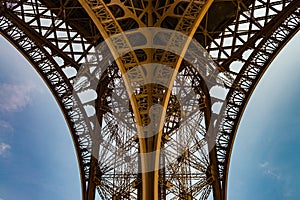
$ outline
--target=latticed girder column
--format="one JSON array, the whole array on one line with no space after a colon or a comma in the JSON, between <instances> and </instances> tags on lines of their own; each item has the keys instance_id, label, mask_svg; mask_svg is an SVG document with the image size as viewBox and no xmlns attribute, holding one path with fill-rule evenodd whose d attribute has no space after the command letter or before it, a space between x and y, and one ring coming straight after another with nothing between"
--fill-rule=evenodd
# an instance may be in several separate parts
<instances>
[{"instance_id":1,"label":"latticed girder column","mask_svg":"<svg viewBox=\"0 0 300 200\"><path fill-rule=\"evenodd\" d=\"M82 189L82 194L86 193L85 183L89 173L89 166L91 154L89 150L90 148L91 139L88 132L90 123L87 118L85 110L78 96L73 93L73 80L76 76L76 72L80 67L81 63L85 62L94 52L94 46L93 41L98 41L100 37L96 32L89 32L89 36L85 37L76 29L72 28L68 22L69 17L64 17L64 20L52 10L62 12L64 8L51 9L47 7L39 1L0 1L0 33L17 48L27 59L33 66L46 83L57 101L65 117L71 133L76 151L79 165ZM69 5L73 8L76 5Z\"/></svg>"},{"instance_id":2,"label":"latticed girder column","mask_svg":"<svg viewBox=\"0 0 300 200\"><path fill-rule=\"evenodd\" d=\"M117 34L121 34L125 31L120 22L127 18L133 20L137 26L133 28L152 26L160 27L162 25L154 23L163 19L153 16L157 12L156 7L151 1L141 1L144 7L143 13L147 13L148 17L143 21L128 9L130 8L120 1L113 1L109 3L102 1L86 1L82 0L80 2L90 16L94 21L100 32L107 41L109 47L124 78L125 84L130 97L130 100L137 125L143 127L150 124L149 112L152 106L159 100L164 108L160 115L156 116L160 118L158 127L162 127L165 122L166 111L170 100L171 89L180 66L184 55L187 48L202 19L213 1L192 1L188 3L182 14L178 15L179 19L174 29L189 36L179 55L174 55L170 52L164 51L159 60L153 60L156 56L154 50L145 50L144 52L146 59L141 63L144 65L156 62L162 64L168 63L169 67L173 68L174 73L165 78L165 82L170 83L167 89L157 85L148 84L145 89L146 93L141 93L137 94L133 91L139 90L139 88L132 88L133 83L138 83L145 82L147 77L144 71L140 68L141 64L138 57L133 50L129 41L125 35L121 38L121 42L115 43L109 39ZM158 199L159 192L158 189L159 177L160 151L162 139L162 130L158 130L157 134L148 138L144 128L138 128L140 153L141 157L142 183L143 199ZM171 37L168 42L167 47L171 47L182 41L175 41L182 38ZM125 55L117 55L120 48L130 49L130 52ZM182 1L172 2L171 7L174 9ZM169 9L168 9L168 18L175 14ZM162 95L152 91L154 90L159 91L164 91ZM120 12L114 13L113 11L117 6ZM155 153L155 156L148 156L150 153ZM155 166L150 170L148 166ZM93 186L91 186L89 191L93 190ZM123 10L123 15L119 13ZM91 192L90 195L95 195ZM220 191L220 185L218 190Z\"/></svg>"},{"instance_id":3,"label":"latticed girder column","mask_svg":"<svg viewBox=\"0 0 300 200\"><path fill-rule=\"evenodd\" d=\"M235 78L231 85L226 97L226 103L221 109L219 130L216 144L218 164L220 169L219 176L222 177L222 198L226 200L227 192L227 185L229 170L230 158L237 129L243 113L250 97L263 74L280 51L287 43L300 29L299 11L300 1L285 2L279 1L274 1L269 3L263 2L255 3L249 7L251 14L245 12L240 13L237 17L238 21L229 26L235 26L236 36L224 32L220 34L221 42L231 37L236 37L236 40L230 39L233 43L230 53L224 49L226 44L215 41L216 48L209 48L210 52L218 49L219 53L214 55L221 56L216 59L223 67L227 71L234 74ZM241 39L242 43L236 51L231 50L238 45L236 41ZM249 31L240 30L246 26L250 26ZM255 12L260 9L261 13ZM227 52L226 58L223 53ZM264 11L265 16L261 16Z\"/></svg>"}]
</instances>

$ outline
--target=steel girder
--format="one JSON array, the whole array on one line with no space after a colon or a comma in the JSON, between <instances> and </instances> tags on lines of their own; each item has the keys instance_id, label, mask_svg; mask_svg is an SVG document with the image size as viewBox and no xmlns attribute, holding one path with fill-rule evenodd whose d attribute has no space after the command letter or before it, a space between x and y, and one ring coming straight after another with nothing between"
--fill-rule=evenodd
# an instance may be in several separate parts
<instances>
[{"instance_id":1,"label":"steel girder","mask_svg":"<svg viewBox=\"0 0 300 200\"><path fill-rule=\"evenodd\" d=\"M220 33L219 37L208 47L208 50L215 59L225 70L224 73L229 72L235 77L233 82L228 81L228 92L226 97L226 101L221 110L220 118L222 118L220 125L216 144L219 169L219 176L222 181L223 190L222 191L222 199L226 199L227 185L231 152L239 123L248 101L256 86L264 73L279 52L285 45L299 30L300 25L299 16L299 2L293 1L281 1L267 2L259 1L251 5L249 10L238 14L236 17L239 21L233 21L224 32ZM231 43L225 43L228 38ZM262 10L257 12L255 10ZM245 32L245 26L247 29Z\"/></svg>"},{"instance_id":2,"label":"steel girder","mask_svg":"<svg viewBox=\"0 0 300 200\"><path fill-rule=\"evenodd\" d=\"M90 119L86 114L85 106L91 105L90 101L82 105L77 94L73 92L74 88L73 84L76 73L81 69L81 64L87 62L91 56L96 54L95 46L105 38L117 33L107 26L112 24L121 31L139 27L154 26L175 29L196 39L205 47L217 64L227 92L226 102L221 109L216 141L216 146L204 165L196 162L196 166L203 166L217 170L213 181L208 184L200 182L190 186L191 190L195 196L182 195L176 189L180 190L180 185L166 189L169 193L175 194L174 198L199 198L198 193L202 193L201 198L206 199L209 190L201 190L208 185L212 185L214 193L214 199L226 199L227 178L231 152L239 121L250 97L261 77L277 54L299 29L299 1L281 1L273 0L243 1L229 2L216 0L209 10L205 9L200 12L205 2L175 1L157 1L153 6L155 11L151 18L147 9L148 5L142 2L114 0L110 1L79 1L62 1L54 3L50 1L1 1L0 18L0 33L13 44L32 64L44 80L55 97L63 112L71 132L78 158L82 181L83 199L94 199L86 196L88 192L87 185L91 188L89 192L93 195L93 190L97 187L103 198L107 199L106 195L119 189L111 189L111 182L103 183L95 181L98 170L91 154L92 140ZM110 134L113 130L115 118L105 115L109 119L106 126L101 129L103 134ZM173 66L182 67L181 60L164 51L158 62L164 62L164 58L173 57ZM215 14L218 8L227 8L224 12L224 20L217 24ZM118 67L127 71L121 60L111 69L111 79L117 79L120 75L112 73ZM198 76L191 70L187 69L177 76L187 77ZM189 155L188 161L199 159L198 149L190 151L195 155ZM132 52L133 65L139 65L139 56ZM124 194L134 190L131 182L123 190ZM129 178L130 181L135 180L137 185L141 177L134 173L134 178ZM104 18L93 14L101 11L105 13ZM146 56L152 55L158 52L145 51ZM164 98L167 106L170 98L165 94ZM137 144L125 143L138 150ZM79 26L76 20L83 22L86 26ZM211 97L213 102L218 102L219 98ZM117 180L117 174L113 174L113 179ZM180 165L172 167L173 172ZM136 107L141 106L138 99ZM176 122L170 128L176 128ZM145 59L142 63L151 62ZM107 79L108 85L112 81ZM206 116L210 112L203 112ZM186 172L182 174L191 174L191 172ZM120 179L125 179L123 174ZM125 15L119 15L123 11ZM196 143L201 143L199 139Z\"/></svg>"},{"instance_id":3,"label":"steel girder","mask_svg":"<svg viewBox=\"0 0 300 200\"><path fill-rule=\"evenodd\" d=\"M182 1L175 1L166 6L171 7L165 10L161 17L152 17L157 14L154 10L161 3L157 2L140 2L143 11L138 17L137 12L132 12L129 8L136 7L133 2L128 1L127 4L120 1L112 1L108 2L102 1L86 1L82 0L80 2L94 22L102 35L106 40L129 29L147 27L151 26L156 27L160 27L165 15L169 17L179 17L178 21L174 26L174 30L184 33L192 38L204 15L213 1L198 1L186 2L186 8L182 14L176 16L175 9ZM163 131L159 131L158 134L150 138L142 138L148 134L138 128L137 133L139 136L139 147L142 172L142 186L139 186L143 199L159 199L159 170L154 170L150 172L144 172L147 167L149 162L154 163L155 169L159 168L161 152L162 137ZM113 43L108 40L110 50L114 56L117 64L122 75L126 74L131 77L130 80L123 76L126 87L128 91L140 91L140 88L132 88L132 83L140 81L140 77L145 77L147 76L141 67L141 63L139 57L133 50L132 46L126 37L122 37L123 42ZM166 89L160 85L147 84L146 88L141 92L136 93L130 99L130 101L135 118L136 123L143 126L147 126L151 121L148 113L154 102L159 102L166 110L169 103L172 90ZM168 88L172 88L176 74L179 69L185 51L184 48L179 56L174 56L171 52L165 51L161 56L160 60L155 62L162 64L167 64L174 69L174 74L169 77L164 77L164 82L171 84ZM151 50L144 50L146 59L143 63L153 63L158 53ZM116 54L119 48L127 48L132 50L128 54L118 57ZM181 41L175 41L182 38L172 37L166 46L172 47ZM152 152L156 152L153 160L148 160L145 156ZM159 127L165 123L165 114L162 113ZM131 25L122 26L122 21L128 21ZM216 188L220 191L218 182L214 182ZM163 94L153 91L165 91ZM185 45L188 46L189 42L188 40ZM143 14L148 16L143 18ZM118 8L118 12L114 11ZM92 197L95 194L91 193ZM136 70L131 70L133 68Z\"/></svg>"},{"instance_id":4,"label":"steel girder","mask_svg":"<svg viewBox=\"0 0 300 200\"><path fill-rule=\"evenodd\" d=\"M79 97L72 94L73 89L72 80L81 63L87 59L87 54L92 52L94 45L81 36L78 32L67 25L66 22L58 18L53 12L38 1L21 1L15 2L11 1L5 2L1 1L0 8L1 15L0 18L1 34L9 41L27 58L46 83L57 101L64 115L72 136L77 155L81 175L82 189L82 194L85 194L85 183L88 178L89 170L89 165L91 156L88 150L90 147L90 137L86 127L90 124L87 120L84 110L81 104L77 104ZM68 69L73 70L73 75L64 71ZM99 36L94 36L93 41L99 40ZM75 52L72 47L74 45L78 47Z\"/></svg>"}]
</instances>

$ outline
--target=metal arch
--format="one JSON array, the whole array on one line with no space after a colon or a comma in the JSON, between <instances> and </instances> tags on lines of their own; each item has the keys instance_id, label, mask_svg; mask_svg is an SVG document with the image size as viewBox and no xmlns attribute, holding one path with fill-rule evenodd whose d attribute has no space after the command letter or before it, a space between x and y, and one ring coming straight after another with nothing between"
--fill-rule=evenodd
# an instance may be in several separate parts
<instances>
[{"instance_id":1,"label":"metal arch","mask_svg":"<svg viewBox=\"0 0 300 200\"><path fill-rule=\"evenodd\" d=\"M273 59L289 40L299 29L299 1L263 0L255 1L231 1L231 4L236 4L236 15L231 17L218 31L209 29L205 23L211 17L209 9L199 28L191 24L185 27L193 27L196 33L190 35L196 38L202 34L205 39L204 44L213 57L223 73L228 75L224 80L229 90L227 97L228 104L221 109L223 113L216 148L219 180L222 187L222 193L220 199L226 199L227 176L229 172L230 157L237 128L247 103L259 80ZM72 134L81 171L83 197L87 191L85 187L91 177L91 161L92 157L87 150L90 146L88 136L84 114L85 110L77 104L78 98L71 95L73 77L69 77L61 70L70 66L78 70L81 64L87 60L87 54L93 52L92 47L104 39L93 27L89 28L78 27L74 21L77 17L72 10L80 9L81 15L84 10L77 1L61 1L57 3L44 0L22 1L16 3L12 0L2 0L0 12L0 28L1 34L14 44L33 65L47 84L62 109ZM166 21L174 28L180 23L175 20L184 21L184 14L176 15L173 11L181 1L188 5L190 1L169 0L162 4L156 1L155 8L155 15L162 19L152 26L163 26ZM141 12L146 5L133 5L130 0L110 0L112 7L121 2L126 2L120 7L127 14L125 18L134 18L139 27L154 23L146 12ZM241 69L237 71L232 70L232 64L236 61L242 62ZM43 24L41 19L52 19L51 24L48 28ZM80 44L83 48L78 52L73 48L73 44ZM260 9L265 9L263 16L256 16L255 12ZM22 6L31 6L36 13L31 13ZM64 62L63 64L52 58L56 56L62 58ZM59 31L67 33L66 38L59 37ZM226 2L226 0L216 0L215 3ZM249 49L253 54L246 55ZM92 19L87 19L90 25ZM249 27L243 30L245 24ZM162 59L155 62L163 62ZM88 16L86 12L83 16ZM123 20L121 16L118 20ZM18 25L13 28L13 24ZM197 185L194 189L201 186ZM228 46L228 38L230 43Z\"/></svg>"},{"instance_id":2,"label":"metal arch","mask_svg":"<svg viewBox=\"0 0 300 200\"><path fill-rule=\"evenodd\" d=\"M293 37L300 30L300 26L298 26L298 30L297 31L295 30L286 36L283 41L280 41L280 48L274 50L272 57L269 57L269 58L264 66L264 68L261 73L257 74L256 80L252 82L251 88L248 89L250 90L246 92L247 94L246 98L244 99L244 103L243 107L239 110L238 116L238 120L236 124L232 125L233 126L232 131L233 135L230 142L228 146L230 146L229 151L227 149L226 156L227 157L228 157L225 162L223 170L224 178L222 181L224 186L224 188L222 192L223 199L225 199L226 200L227 192L228 176L229 172L232 149L237 132L240 121L242 118L245 109L256 87L259 82L259 80L263 77L264 73L270 65L274 59L282 49ZM234 99L237 94L233 94L237 91L230 91L231 95L230 98ZM217 146L217 147L219 151L223 151L224 150L221 146ZM240 82L241 82L245 81L241 77ZM221 164L223 168L223 163L218 163ZM238 101L242 100L240 99L240 97ZM234 109L238 107L233 108Z\"/></svg>"},{"instance_id":3,"label":"metal arch","mask_svg":"<svg viewBox=\"0 0 300 200\"><path fill-rule=\"evenodd\" d=\"M86 139L84 138L87 133L78 124L78 120L80 116L84 119L85 112L82 106L75 103L78 102L78 97L72 95L72 77L68 77L63 71L64 68L71 66L77 70L89 51L93 45L88 43L83 37L79 42L83 46L85 46L80 53L80 57L75 62L74 60L76 52L65 49L66 44L71 45L76 42L76 39L81 38L80 34L75 33L76 37L68 35L67 42L59 42L59 37L55 33L58 31L70 32L66 29L68 25L64 25L64 28L60 28L59 26L64 24L64 22L55 26L56 17L47 15L45 14L50 11L36 0L36 2L30 1L32 2L22 2L9 8L4 6L11 6L6 2L1 2L0 19L1 34L15 46L28 60L40 75L43 79L54 96L62 111L68 125L73 141L75 147L80 170L81 183L83 196L85 192L85 182L88 175L88 171L90 159L90 155L85 152L87 152ZM34 7L38 13L40 7L42 11L38 15L34 15L27 10L21 7L25 5ZM47 19L51 19L53 26L45 27L45 24L33 22L38 21L42 18ZM55 34L54 42L49 33L50 32ZM55 57L59 57L64 60L56 61ZM37 24L36 26L29 27L30 23ZM47 30L48 32L44 32L41 30ZM27 23L23 22L27 19ZM70 30L74 33L76 31Z\"/></svg>"},{"instance_id":4,"label":"metal arch","mask_svg":"<svg viewBox=\"0 0 300 200\"><path fill-rule=\"evenodd\" d=\"M69 98L66 92L67 91L60 91L59 95L56 90L52 88L53 82L52 78L55 79L57 75L58 75L59 79L61 79L59 75L61 75L60 74L55 74L56 70L51 68L56 68L58 64L54 63L53 65L53 60L51 61L47 60L48 55L46 56L42 55L42 52L39 51L38 47L30 47L32 51L31 52L31 53L35 51L39 53L39 55L42 59L41 60L37 60L29 55L29 52L24 50L24 46L21 46L19 43L15 42L15 38L4 32L4 31L6 31L1 29L1 33L10 43L14 45L16 49L18 49L31 64L36 70L39 74L44 74L46 75L44 71L48 71L42 68L50 68L49 73L48 75L51 76L51 73L53 73L53 77L49 79L44 78L48 76L46 76L41 75L41 76L52 93L58 103L60 108L63 112L65 118L67 122L69 129L71 133L75 132L72 124L73 124L71 120L67 117L68 110L65 109L65 105L61 101L61 96L65 96L66 99ZM84 170L82 166L83 160L82 162L82 157L83 156L79 155L80 150L79 148L80 146L74 135L72 133L72 136L75 148L77 153L77 157L81 175L80 174L81 179L81 183L85 182L84 181ZM20 40L21 43L26 42L27 38L23 38L23 40ZM85 191L84 185L82 184L82 188L82 192ZM2 20L9 20L1 18L1 22L3 22ZM33 42L31 41L29 40L29 42ZM61 83L62 85L65 83ZM71 102L67 102L65 103L69 103ZM56 84L55 82L54 85Z\"/></svg>"},{"instance_id":5,"label":"metal arch","mask_svg":"<svg viewBox=\"0 0 300 200\"><path fill-rule=\"evenodd\" d=\"M107 4L103 1L89 1L79 0L98 28L104 39L109 39L112 36L118 34L122 34L124 30L119 22L120 19L133 17L139 26L144 26L140 18L136 18L120 1L111 1ZM189 35L190 36L181 54L173 62L173 66L177 70L181 64L182 58L186 50L193 35L196 31L203 17L213 1L204 2L198 1L188 2L188 6L182 15L179 15L180 19L176 27L179 31ZM116 54L118 47L110 41L108 40L108 44L111 51L122 74L126 73L129 67L134 67L139 65L139 60L133 51L129 54L130 58L126 57L120 57ZM158 184L158 171L154 171L154 174L150 173L142 173L143 177L143 188L148 188L147 190L143 189L143 199L150 198L154 195L153 198L157 199L158 191L157 185L152 188L154 186L147 185L147 182L154 182L154 184ZM144 121L149 121L148 119L144 119L140 114L139 108L142 106L140 99L144 100L143 96L138 94L134 97L130 97L133 110L137 124L144 124ZM113 13L110 8L117 5L122 8L124 14L119 17L120 9L117 13ZM161 132L154 141L155 149L160 149L161 139ZM168 90L164 96L163 106L167 107L170 96L170 90ZM127 37L123 36L124 43L123 41L122 47L124 47L132 49ZM143 153L149 151L144 143L144 140L140 140L140 148ZM125 84L128 91L130 91L129 81L125 76ZM151 0L146 9L147 11L152 12L152 4ZM147 52L148 58L146 62L151 63L151 52ZM161 63L167 57L168 53L164 53L160 62ZM159 154L156 154L156 159L155 163L159 164ZM149 110L151 103L148 97L148 101L146 106ZM145 168L146 163L142 157L142 168ZM171 85L177 75L176 74L171 77ZM148 18L147 25L151 26L152 20ZM140 71L141 76L145 77L144 73ZM174 45L173 41L171 41L169 45ZM139 130L139 135L143 135ZM125 59L129 60L129 65L127 66L128 61ZM91 193L92 197L94 195L92 191ZM148 91L152 90L150 87ZM164 116L160 118L163 120ZM220 192L220 185L218 189ZM162 120L160 123L164 123ZM154 181L150 180L154 178Z\"/></svg>"},{"instance_id":6,"label":"metal arch","mask_svg":"<svg viewBox=\"0 0 300 200\"><path fill-rule=\"evenodd\" d=\"M73 59L75 58L74 53L72 47L71 50L67 50L67 47L70 46L75 38L71 38L69 33L67 39L62 41L57 35L55 31L63 31L68 33L68 27L62 28L59 26L64 23L61 22L56 26L49 27L49 30L43 26L40 22L40 18L43 18L43 14L45 14L48 9L43 8L44 10L36 15L31 19L28 22L26 18L28 16L33 16L33 14L24 12L25 9L19 9L22 11L11 12L17 17L9 17L19 21L19 26L26 24L25 21L29 24L25 27L27 31L27 35L31 35L28 33L33 33L35 34L30 36L35 39L30 43L38 42L43 51L49 54L50 53L54 55L58 55L66 61L64 65L59 65L54 60L53 62L57 65L57 69L59 72L61 67L62 69L71 64L77 69L79 68L76 62L81 63L81 59L88 53L89 48L84 52L79 53L79 55L83 55L75 62ZM13 10L21 6L30 6L38 8L43 5L37 2L30 1L32 2L21 2L19 5L15 6ZM84 165L84 173L86 178L88 172L86 166L89 165L87 161L83 161L81 166ZM86 160L90 159L88 154L83 154L79 157ZM46 46L51 47L50 52L42 48L42 44L47 44ZM76 124L71 126L76 130L71 132L81 132ZM80 116L80 114L75 114L76 116L72 114L68 113L70 118L74 118ZM35 23L36 21L39 26L33 25L31 29L31 27L28 26ZM45 34L42 30L46 30L50 31ZM54 38L51 38L51 33L54 33ZM80 113L84 113L84 110L81 109ZM50 17L45 15L45 19ZM64 99L65 98L70 98L64 95ZM81 144L77 145L81 148ZM82 151L86 148L82 147ZM64 43L63 46L59 44ZM74 124L71 121L70 124ZM80 139L75 140L79 141ZM52 20L53 25L53 19Z\"/></svg>"},{"instance_id":7,"label":"metal arch","mask_svg":"<svg viewBox=\"0 0 300 200\"><path fill-rule=\"evenodd\" d=\"M236 20L228 24L226 29L223 33L218 33L220 36L213 40L207 48L210 52L217 51L219 53L211 53L216 62L222 66L223 72L228 73L235 77L234 81L228 82L227 86L230 89L227 95L227 104L223 106L220 117L223 119L219 127L219 131L217 141L217 149L219 170L220 182L222 182L222 199L226 199L227 185L227 178L229 170L230 157L234 140L238 125L248 101L257 84L265 71L277 54L299 29L299 1L293 1L285 2L273 1L266 3L259 1L250 6L249 11L245 10L236 14ZM233 71L231 64L236 61L240 62L241 68L238 72ZM254 14L256 9L260 9L265 8L266 10L263 16L256 17ZM240 31L239 24L251 24L249 30ZM231 38L231 45L225 44L224 41L227 38ZM275 10L276 6L281 8L281 10ZM246 55L250 49L251 54Z\"/></svg>"},{"instance_id":8,"label":"metal arch","mask_svg":"<svg viewBox=\"0 0 300 200\"><path fill-rule=\"evenodd\" d=\"M258 50L256 54L253 54L252 59L257 62L256 67L254 63L249 64L245 64L243 68L244 74L240 76L235 82L239 86L243 88L242 90L239 90L238 93L242 94L241 91L246 92L241 96L245 96L243 106L239 108L239 115L238 113L236 124L232 125L232 135L230 140L229 138L229 150L226 151L226 160L224 166L224 172L223 172L225 176L223 182L224 182L223 199L226 199L226 192L231 154L235 136L237 131L238 125L249 100L259 81L270 64L280 51L288 42L300 29L300 23L291 30L286 29L287 25L291 28L291 24L287 24L283 23L279 25L275 33L278 34L282 34L283 37L276 41L278 47L274 49L271 48L272 39L278 39L275 34L270 36L271 39L265 40L259 44L262 48ZM233 100L235 95L237 95L233 93L238 92L232 89L229 93L228 98L229 101ZM252 75L253 69L259 69L259 71L256 75L255 79L253 80L254 73ZM219 151L223 151L223 144L216 147ZM293 12L289 17L293 16L297 16L297 12ZM271 52L265 52L265 48L270 48ZM229 117L225 115L225 120L224 122L229 119ZM267 44L271 46L264 45L264 42L269 43ZM257 58L260 56L266 58ZM240 106L235 105L237 109ZM252 67L248 67L252 65ZM251 77L250 79L249 74Z\"/></svg>"},{"instance_id":9,"label":"metal arch","mask_svg":"<svg viewBox=\"0 0 300 200\"><path fill-rule=\"evenodd\" d=\"M107 4L101 0L96 2L92 1L79 0L79 1L94 22L104 39L108 39L115 34L119 34L123 32L122 28L113 14L109 9ZM134 51L130 51L129 56L118 57L116 48L119 48L109 40L107 40L109 48L122 74L126 74L127 70L132 67L139 66L139 61ZM143 119L139 113L138 109L140 106L138 101L139 97L129 96L130 100L133 110L135 117L136 123L141 124L143 123ZM95 183L91 179L90 185L88 189L88 193L86 198L90 199L95 198ZM131 49L131 45L126 37L123 36L123 43L121 45ZM146 146L145 141L141 140L140 145L141 152L146 152ZM130 82L125 76L125 84L127 91L131 91ZM150 181L147 175L143 172L143 184L145 188L146 183L144 182ZM98 161L94 160L95 164L92 164L92 171L96 170ZM145 77L144 73L140 70L138 70L141 75ZM97 146L94 151L96 151L96 156L99 150ZM146 164L142 161L142 168ZM125 63L130 63L126 67ZM139 132L138 134L144 134ZM145 198L147 195L144 194ZM149 190L144 190L147 192ZM153 195L152 193L148 195Z\"/></svg>"}]
</instances>

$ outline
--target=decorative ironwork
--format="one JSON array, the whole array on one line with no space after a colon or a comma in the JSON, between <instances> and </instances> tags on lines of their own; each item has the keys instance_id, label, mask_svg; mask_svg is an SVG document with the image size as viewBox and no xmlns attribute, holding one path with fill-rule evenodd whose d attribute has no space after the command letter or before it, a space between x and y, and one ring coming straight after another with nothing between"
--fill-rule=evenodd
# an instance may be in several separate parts
<instances>
[{"instance_id":1,"label":"decorative ironwork","mask_svg":"<svg viewBox=\"0 0 300 200\"><path fill-rule=\"evenodd\" d=\"M97 190L101 199L207 199L211 194L215 200L226 200L227 180L231 153L237 128L247 103L260 79L274 58L284 46L299 31L299 1L295 0L214 0L196 0L192 1L180 0L153 1L139 0L83 0L75 1L65 0L59 1L37 0L0 0L0 33L8 40L25 56L42 77L55 97L65 117L71 133L77 154L81 176L83 199L94 199ZM201 44L207 51L215 63L217 73L210 76L217 80L213 86L206 83L204 75L192 66L200 63L184 57L198 58L200 53L192 42L194 40ZM149 27L169 29L182 34L161 35L159 40L165 48L140 48L137 42L149 39L144 33L131 35L125 32ZM149 137L140 137L148 134L146 129L140 129L154 123L150 113L155 111L157 104L166 110L158 118L154 127L163 127L159 134ZM163 84L145 82L149 73L146 66L152 63L164 65L155 75ZM152 162L155 170L145 172L147 165L142 153L156 152ZM107 54L97 47L105 40L108 42L108 50L112 56L102 57ZM183 34L187 37L179 51L175 53L171 50L183 41ZM193 112L186 118L180 105ZM89 84L94 81L100 81L92 91ZM79 73L85 73L87 79L80 79ZM99 68L104 63L107 69L91 70ZM212 119L217 120L211 131ZM214 110L214 105L219 105L219 111Z\"/></svg>"}]
</instances>

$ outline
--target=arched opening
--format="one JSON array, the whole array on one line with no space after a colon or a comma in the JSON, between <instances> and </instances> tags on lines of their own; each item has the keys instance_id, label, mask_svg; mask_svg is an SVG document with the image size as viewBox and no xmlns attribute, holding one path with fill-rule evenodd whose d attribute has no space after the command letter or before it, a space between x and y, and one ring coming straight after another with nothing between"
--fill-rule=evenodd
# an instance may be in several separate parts
<instances>
[{"instance_id":1,"label":"arched opening","mask_svg":"<svg viewBox=\"0 0 300 200\"><path fill-rule=\"evenodd\" d=\"M270 67L261 80L251 97L240 124L232 154L229 173L228 192L228 200L243 199L243 200L258 199L298 199L300 195L299 189L299 181L300 175L298 169L300 162L299 150L300 144L300 127L299 129L300 117L299 113L300 109L299 103L300 99L299 81L300 75L298 47L300 43L300 36L298 33L287 45L273 62Z\"/></svg>"},{"instance_id":2,"label":"arched opening","mask_svg":"<svg viewBox=\"0 0 300 200\"><path fill-rule=\"evenodd\" d=\"M77 199L81 199L81 194L80 175L75 151L67 125L61 112L55 100L43 81L20 53L1 36L0 41L0 143L0 199L47 199L51 200L56 199Z\"/></svg>"}]
</instances>

